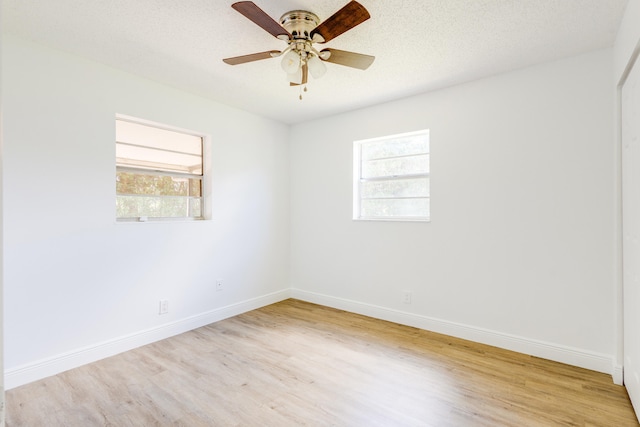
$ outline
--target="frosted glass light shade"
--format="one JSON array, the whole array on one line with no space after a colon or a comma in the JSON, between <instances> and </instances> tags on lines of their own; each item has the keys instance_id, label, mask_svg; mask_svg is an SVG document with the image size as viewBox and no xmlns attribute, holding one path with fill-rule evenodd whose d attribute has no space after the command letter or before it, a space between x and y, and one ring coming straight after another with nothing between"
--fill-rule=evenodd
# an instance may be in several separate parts
<instances>
[{"instance_id":1,"label":"frosted glass light shade","mask_svg":"<svg viewBox=\"0 0 640 427\"><path fill-rule=\"evenodd\" d=\"M300 68L301 63L301 59L298 53L293 50L291 50L285 54L281 62L281 66L284 71L288 74L293 74L297 72Z\"/></svg>"},{"instance_id":2,"label":"frosted glass light shade","mask_svg":"<svg viewBox=\"0 0 640 427\"><path fill-rule=\"evenodd\" d=\"M326 66L321 59L314 55L309 58L307 62L309 71L314 79L318 79L322 77L326 72Z\"/></svg>"},{"instance_id":3,"label":"frosted glass light shade","mask_svg":"<svg viewBox=\"0 0 640 427\"><path fill-rule=\"evenodd\" d=\"M290 83L301 84L302 84L303 74L302 67L298 67L298 69L292 73L288 73L287 75L287 79Z\"/></svg>"}]
</instances>

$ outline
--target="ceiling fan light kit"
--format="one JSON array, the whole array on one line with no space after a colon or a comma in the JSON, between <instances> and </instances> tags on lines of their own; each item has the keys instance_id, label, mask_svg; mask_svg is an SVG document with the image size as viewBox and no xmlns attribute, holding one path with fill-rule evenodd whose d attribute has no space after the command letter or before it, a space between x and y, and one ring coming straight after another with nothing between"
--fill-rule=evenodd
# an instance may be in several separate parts
<instances>
[{"instance_id":1,"label":"ceiling fan light kit","mask_svg":"<svg viewBox=\"0 0 640 427\"><path fill-rule=\"evenodd\" d=\"M301 66L302 62L299 53L293 50L289 50L283 57L281 64L282 69L288 74L292 74L296 73Z\"/></svg>"},{"instance_id":2,"label":"ceiling fan light kit","mask_svg":"<svg viewBox=\"0 0 640 427\"><path fill-rule=\"evenodd\" d=\"M309 72L314 79L320 79L327 71L325 62L329 62L363 70L367 69L373 62L375 57L368 55L328 48L318 51L312 44L327 42L367 20L370 16L367 10L357 1L353 0L322 23L316 14L302 10L296 10L285 13L280 19L279 23L274 20L251 1L244 1L231 4L234 9L275 37L287 43L287 47L281 51L269 51L223 59L228 65L234 65L282 56L281 67L285 73L291 86L306 85Z\"/></svg>"},{"instance_id":3,"label":"ceiling fan light kit","mask_svg":"<svg viewBox=\"0 0 640 427\"><path fill-rule=\"evenodd\" d=\"M325 75L327 70L326 66L320 58L319 55L313 55L307 59L307 63L309 71L314 79L318 79Z\"/></svg>"}]
</instances>

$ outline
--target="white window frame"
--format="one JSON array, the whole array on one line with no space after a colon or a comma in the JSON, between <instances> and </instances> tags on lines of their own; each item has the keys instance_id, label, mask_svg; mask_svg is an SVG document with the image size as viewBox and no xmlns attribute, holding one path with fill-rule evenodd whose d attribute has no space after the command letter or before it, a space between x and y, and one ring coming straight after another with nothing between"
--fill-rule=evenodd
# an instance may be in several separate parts
<instances>
[{"instance_id":1,"label":"white window frame","mask_svg":"<svg viewBox=\"0 0 640 427\"><path fill-rule=\"evenodd\" d=\"M382 217L364 216L361 215L361 202L363 198L361 195L361 188L364 183L375 181L387 181L400 180L410 178L430 178L430 172L408 175L386 177L362 178L362 147L366 144L383 141L392 141L397 139L420 135L425 135L429 140L429 129L392 135L364 140L354 141L353 150L353 220L370 221L397 221L420 222L430 222L431 212L430 202L427 214L426 216L386 216ZM392 157L389 158L409 157L428 154L430 163L430 150L426 153L422 153L411 155ZM428 198L430 200L430 188ZM429 172L430 167L426 168ZM396 198L401 200L401 197ZM396 199L392 197L389 199Z\"/></svg>"},{"instance_id":2,"label":"white window frame","mask_svg":"<svg viewBox=\"0 0 640 427\"><path fill-rule=\"evenodd\" d=\"M211 137L206 134L187 129L156 122L131 116L120 114L116 114L115 121L125 121L142 125L198 137L202 139L202 164L201 187L201 216L197 217L118 217L116 212L116 222L164 222L187 221L198 221L211 219L211 167L209 159L211 158ZM148 175L163 175L170 176L187 177L187 175L165 171L156 171L152 169L146 169L116 165L116 173L120 171L137 172ZM116 192L115 197L119 196Z\"/></svg>"}]
</instances>

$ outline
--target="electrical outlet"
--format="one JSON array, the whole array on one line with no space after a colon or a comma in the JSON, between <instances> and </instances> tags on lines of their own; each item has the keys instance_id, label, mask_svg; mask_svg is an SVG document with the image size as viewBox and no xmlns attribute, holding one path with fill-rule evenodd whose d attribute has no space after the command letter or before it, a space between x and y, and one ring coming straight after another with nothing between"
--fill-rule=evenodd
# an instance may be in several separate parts
<instances>
[{"instance_id":1,"label":"electrical outlet","mask_svg":"<svg viewBox=\"0 0 640 427\"><path fill-rule=\"evenodd\" d=\"M216 281L216 291L222 291L224 288L224 284L221 278Z\"/></svg>"},{"instance_id":2,"label":"electrical outlet","mask_svg":"<svg viewBox=\"0 0 640 427\"><path fill-rule=\"evenodd\" d=\"M168 304L168 300L164 299L166 300L160 300L159 305L159 313L160 315L167 314L169 310Z\"/></svg>"},{"instance_id":3,"label":"electrical outlet","mask_svg":"<svg viewBox=\"0 0 640 427\"><path fill-rule=\"evenodd\" d=\"M412 295L411 291L407 290L404 290L402 296L402 302L405 304L411 304L412 300Z\"/></svg>"}]
</instances>

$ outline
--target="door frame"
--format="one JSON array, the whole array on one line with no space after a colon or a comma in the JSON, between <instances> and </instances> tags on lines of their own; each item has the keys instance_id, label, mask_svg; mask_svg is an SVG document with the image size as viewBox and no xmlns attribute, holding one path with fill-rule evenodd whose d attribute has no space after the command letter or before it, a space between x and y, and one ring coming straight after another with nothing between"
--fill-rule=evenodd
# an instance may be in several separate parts
<instances>
[{"instance_id":1,"label":"door frame","mask_svg":"<svg viewBox=\"0 0 640 427\"><path fill-rule=\"evenodd\" d=\"M614 170L615 201L614 224L615 233L614 242L614 257L616 264L614 270L615 296L615 317L614 321L615 331L614 339L615 339L614 357L612 371L613 383L620 385L624 385L624 268L623 261L624 257L623 244L624 239L623 208L623 157L622 127L623 123L622 116L622 89L626 82L631 71L636 64L640 65L640 41L639 41L624 70L616 86L615 109L615 150L614 157L615 161Z\"/></svg>"}]
</instances>

